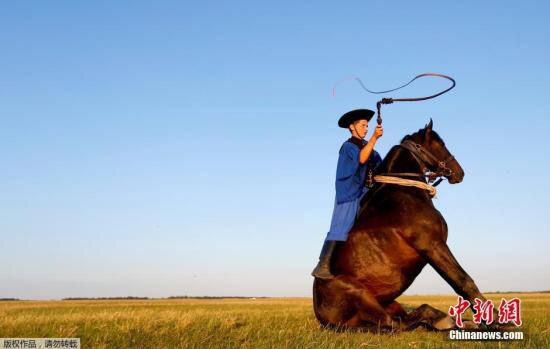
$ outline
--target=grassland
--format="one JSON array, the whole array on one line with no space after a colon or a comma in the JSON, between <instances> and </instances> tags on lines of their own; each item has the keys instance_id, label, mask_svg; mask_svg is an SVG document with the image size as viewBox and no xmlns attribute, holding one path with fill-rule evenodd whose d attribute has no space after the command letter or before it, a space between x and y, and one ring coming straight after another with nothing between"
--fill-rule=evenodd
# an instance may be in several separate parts
<instances>
[{"instance_id":1,"label":"grassland","mask_svg":"<svg viewBox=\"0 0 550 349\"><path fill-rule=\"evenodd\" d=\"M522 329L526 337L523 341L507 342L477 342L449 341L446 334L417 330L413 332L385 335L351 332L338 333L320 328L313 314L311 300L307 298L210 299L111 300L16 301L0 301L0 337L80 337L82 348L307 348L437 348L441 347L462 348L550 348L550 294L546 293L486 295L498 304L502 295L508 299L518 295L522 300ZM426 303L445 311L456 302L456 296L402 296L399 301L411 307Z\"/></svg>"}]
</instances>

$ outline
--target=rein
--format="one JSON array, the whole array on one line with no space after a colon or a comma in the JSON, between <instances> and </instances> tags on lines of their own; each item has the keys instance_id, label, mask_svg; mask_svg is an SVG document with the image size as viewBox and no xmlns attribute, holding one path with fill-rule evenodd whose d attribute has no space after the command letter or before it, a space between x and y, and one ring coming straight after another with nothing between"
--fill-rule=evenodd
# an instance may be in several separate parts
<instances>
[{"instance_id":1,"label":"rein","mask_svg":"<svg viewBox=\"0 0 550 349\"><path fill-rule=\"evenodd\" d=\"M437 192L435 187L424 182L416 180L405 179L398 177L389 176L381 175L374 176L374 181L382 183L393 184L407 186L413 186L422 189L427 190L432 198L436 196Z\"/></svg>"}]
</instances>

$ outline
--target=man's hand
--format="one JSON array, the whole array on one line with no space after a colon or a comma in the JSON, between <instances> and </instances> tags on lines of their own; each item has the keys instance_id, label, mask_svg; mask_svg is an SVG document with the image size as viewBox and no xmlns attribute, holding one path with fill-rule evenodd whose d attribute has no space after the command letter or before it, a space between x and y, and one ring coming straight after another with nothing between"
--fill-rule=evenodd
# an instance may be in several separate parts
<instances>
[{"instance_id":1,"label":"man's hand","mask_svg":"<svg viewBox=\"0 0 550 349\"><path fill-rule=\"evenodd\" d=\"M371 138L374 138L376 140L382 136L383 134L383 129L382 125L377 125Z\"/></svg>"},{"instance_id":2,"label":"man's hand","mask_svg":"<svg viewBox=\"0 0 550 349\"><path fill-rule=\"evenodd\" d=\"M381 125L377 125L370 139L365 146L361 149L359 159L360 164L364 164L369 158L376 142L377 142L377 139L381 137L383 133L383 129Z\"/></svg>"}]
</instances>

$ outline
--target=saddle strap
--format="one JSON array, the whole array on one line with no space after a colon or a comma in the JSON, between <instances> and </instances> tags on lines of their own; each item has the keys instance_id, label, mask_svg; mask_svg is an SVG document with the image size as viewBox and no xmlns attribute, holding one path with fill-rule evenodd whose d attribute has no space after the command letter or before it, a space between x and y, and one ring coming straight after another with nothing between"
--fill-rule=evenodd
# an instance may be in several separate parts
<instances>
[{"instance_id":1,"label":"saddle strap","mask_svg":"<svg viewBox=\"0 0 550 349\"><path fill-rule=\"evenodd\" d=\"M437 195L437 191L435 187L424 182L396 177L379 175L374 176L374 181L382 183L393 184L407 186L411 186L426 190L427 190L432 198Z\"/></svg>"}]
</instances>

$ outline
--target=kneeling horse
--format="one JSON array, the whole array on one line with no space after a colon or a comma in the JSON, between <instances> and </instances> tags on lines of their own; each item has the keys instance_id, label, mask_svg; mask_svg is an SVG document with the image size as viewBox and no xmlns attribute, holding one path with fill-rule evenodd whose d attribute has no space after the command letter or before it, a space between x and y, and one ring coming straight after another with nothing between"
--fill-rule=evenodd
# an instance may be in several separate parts
<instances>
[{"instance_id":1,"label":"kneeling horse","mask_svg":"<svg viewBox=\"0 0 550 349\"><path fill-rule=\"evenodd\" d=\"M408 288L426 265L430 264L445 281L453 288L456 293L474 304L474 299L486 300L472 279L460 265L446 244L448 227L441 213L434 207L430 193L426 173L436 174L447 179L452 184L461 182L465 174L457 160L453 157L438 134L432 129L433 123L431 119L429 124L415 133L405 136L400 143L392 148L377 169L375 179L387 176L408 176L408 186L376 182L364 197L361 210L347 241L339 243L332 256L331 269L335 277L329 280L315 278L313 286L313 301L315 316L326 327L403 330L410 330L422 325L435 330L446 330L455 327L453 319L443 312L426 304L409 313L395 300ZM413 182L419 186L409 186Z\"/></svg>"}]
</instances>

